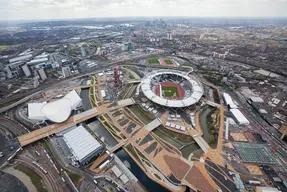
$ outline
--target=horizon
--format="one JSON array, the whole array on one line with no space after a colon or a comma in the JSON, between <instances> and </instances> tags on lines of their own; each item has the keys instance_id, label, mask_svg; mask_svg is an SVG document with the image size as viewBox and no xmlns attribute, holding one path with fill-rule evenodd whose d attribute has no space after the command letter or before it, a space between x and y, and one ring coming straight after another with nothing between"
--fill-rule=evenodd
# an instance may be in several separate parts
<instances>
[{"instance_id":1,"label":"horizon","mask_svg":"<svg viewBox=\"0 0 287 192\"><path fill-rule=\"evenodd\" d=\"M110 17L88 17L68 18L63 18L43 19L7 19L9 20L0 19L0 23L9 22L45 22L50 21L54 22L59 21L63 21L84 20L89 20L102 21L106 20L109 21L124 20L122 21L129 20L131 21L136 20L141 20L162 19L213 19L222 20L220 19L235 20L239 19L248 20L287 20L287 16L260 16L256 17L244 16L239 17L233 16L182 16L112 16Z\"/></svg>"},{"instance_id":2,"label":"horizon","mask_svg":"<svg viewBox=\"0 0 287 192\"><path fill-rule=\"evenodd\" d=\"M131 17L209 17L207 18L214 17L252 17L266 18L273 17L287 17L287 0L215 0L148 0L144 1L138 0L58 0L9 0L7 3L6 0L0 0L1 18L6 21L13 20L54 20L73 19L96 18L108 18Z\"/></svg>"}]
</instances>

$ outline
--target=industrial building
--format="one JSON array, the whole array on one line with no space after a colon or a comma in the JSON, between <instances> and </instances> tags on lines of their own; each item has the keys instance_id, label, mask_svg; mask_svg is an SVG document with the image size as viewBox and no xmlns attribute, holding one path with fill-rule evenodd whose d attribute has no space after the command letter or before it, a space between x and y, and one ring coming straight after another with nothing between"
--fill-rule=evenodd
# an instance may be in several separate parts
<instances>
[{"instance_id":1,"label":"industrial building","mask_svg":"<svg viewBox=\"0 0 287 192\"><path fill-rule=\"evenodd\" d=\"M237 109L238 108L234 103L232 99L229 94L225 93L223 93L223 96L225 104L231 109Z\"/></svg>"},{"instance_id":2,"label":"industrial building","mask_svg":"<svg viewBox=\"0 0 287 192\"><path fill-rule=\"evenodd\" d=\"M73 155L81 165L85 165L89 163L93 158L98 156L99 155L103 152L104 148L86 129L82 126L78 126L63 135L64 140L71 151Z\"/></svg>"},{"instance_id":3,"label":"industrial building","mask_svg":"<svg viewBox=\"0 0 287 192\"><path fill-rule=\"evenodd\" d=\"M9 59L9 63L12 63L20 61L25 61L30 59L34 56L32 54L28 54L26 55L20 56L15 58Z\"/></svg>"},{"instance_id":4,"label":"industrial building","mask_svg":"<svg viewBox=\"0 0 287 192\"><path fill-rule=\"evenodd\" d=\"M62 71L63 77L68 77L72 75L71 71L69 67L62 67Z\"/></svg>"},{"instance_id":5,"label":"industrial building","mask_svg":"<svg viewBox=\"0 0 287 192\"><path fill-rule=\"evenodd\" d=\"M236 109L230 109L231 112L236 121L239 125L249 125L250 122L248 121L246 117L242 114L240 110Z\"/></svg>"},{"instance_id":6,"label":"industrial building","mask_svg":"<svg viewBox=\"0 0 287 192\"><path fill-rule=\"evenodd\" d=\"M44 69L40 69L37 71L39 76L40 76L41 80L43 80L43 82L46 78L47 80L47 77Z\"/></svg>"}]
</instances>

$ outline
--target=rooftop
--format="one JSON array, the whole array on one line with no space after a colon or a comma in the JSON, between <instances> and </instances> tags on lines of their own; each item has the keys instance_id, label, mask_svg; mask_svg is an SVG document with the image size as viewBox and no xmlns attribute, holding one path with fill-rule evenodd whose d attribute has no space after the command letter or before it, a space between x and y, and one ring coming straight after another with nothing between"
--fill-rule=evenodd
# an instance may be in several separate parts
<instances>
[{"instance_id":1,"label":"rooftop","mask_svg":"<svg viewBox=\"0 0 287 192\"><path fill-rule=\"evenodd\" d=\"M69 147L72 151L72 152L77 159L77 160L81 161L85 159L88 155L92 153L101 147L101 145L86 129L82 126L78 126L80 127L75 128L68 132L63 135L63 137Z\"/></svg>"}]
</instances>

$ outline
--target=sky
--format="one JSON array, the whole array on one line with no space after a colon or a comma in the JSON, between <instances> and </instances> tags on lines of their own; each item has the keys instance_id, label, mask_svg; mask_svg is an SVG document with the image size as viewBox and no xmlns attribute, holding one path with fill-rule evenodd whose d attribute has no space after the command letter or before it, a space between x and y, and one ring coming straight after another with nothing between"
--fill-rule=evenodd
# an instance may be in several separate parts
<instances>
[{"instance_id":1,"label":"sky","mask_svg":"<svg viewBox=\"0 0 287 192\"><path fill-rule=\"evenodd\" d=\"M0 0L0 20L20 20L55 19L78 18L118 17L147 16L180 16L203 17L287 17L287 0Z\"/></svg>"}]
</instances>

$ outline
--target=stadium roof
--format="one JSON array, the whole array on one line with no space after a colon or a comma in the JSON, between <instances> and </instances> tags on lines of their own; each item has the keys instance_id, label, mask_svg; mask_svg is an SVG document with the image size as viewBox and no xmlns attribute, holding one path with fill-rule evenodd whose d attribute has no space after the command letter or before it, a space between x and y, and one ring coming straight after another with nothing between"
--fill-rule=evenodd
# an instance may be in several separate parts
<instances>
[{"instance_id":1,"label":"stadium roof","mask_svg":"<svg viewBox=\"0 0 287 192\"><path fill-rule=\"evenodd\" d=\"M177 71L162 71L161 70L150 73L142 79L141 86L141 88L145 96L152 101L163 106L170 107L180 108L181 107L186 107L194 104L198 102L202 96L203 94L203 89L200 83L198 82L193 78L189 76L184 73ZM164 75L165 74L176 75L180 76L188 81L189 81L192 86L193 91L191 95L188 97L181 100L174 100L163 98L159 96L156 95L151 89L151 80L155 77L160 75Z\"/></svg>"},{"instance_id":2,"label":"stadium roof","mask_svg":"<svg viewBox=\"0 0 287 192\"><path fill-rule=\"evenodd\" d=\"M74 90L70 92L65 96L63 97L70 100L72 104L72 109L76 109L81 102L82 100L79 96L77 92Z\"/></svg>"},{"instance_id":3,"label":"stadium roof","mask_svg":"<svg viewBox=\"0 0 287 192\"><path fill-rule=\"evenodd\" d=\"M47 102L44 102L40 103L28 103L28 117L29 119L38 120L45 120L47 119L45 115L43 114L41 110L42 108Z\"/></svg>"},{"instance_id":4,"label":"stadium roof","mask_svg":"<svg viewBox=\"0 0 287 192\"><path fill-rule=\"evenodd\" d=\"M97 150L101 147L101 145L86 129L82 126L78 126L80 127L75 128L68 132L63 135L63 137L65 141L71 150L73 154L77 159L77 160L81 162L83 160L91 154Z\"/></svg>"},{"instance_id":5,"label":"stadium roof","mask_svg":"<svg viewBox=\"0 0 287 192\"><path fill-rule=\"evenodd\" d=\"M45 120L47 119L54 122L59 123L66 121L69 117L71 113L71 111L77 107L81 102L81 98L80 98L75 90L73 90L64 97L55 101L54 101L47 103L48 102L40 103L29 103L28 106L28 111L29 117L30 119Z\"/></svg>"},{"instance_id":6,"label":"stadium roof","mask_svg":"<svg viewBox=\"0 0 287 192\"><path fill-rule=\"evenodd\" d=\"M59 123L66 121L70 115L72 110L71 103L72 102L68 99L63 98L52 102L50 102L43 106L41 111L46 117L48 119L54 122Z\"/></svg>"}]
</instances>

